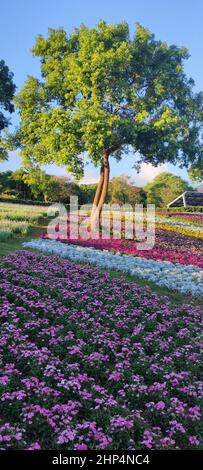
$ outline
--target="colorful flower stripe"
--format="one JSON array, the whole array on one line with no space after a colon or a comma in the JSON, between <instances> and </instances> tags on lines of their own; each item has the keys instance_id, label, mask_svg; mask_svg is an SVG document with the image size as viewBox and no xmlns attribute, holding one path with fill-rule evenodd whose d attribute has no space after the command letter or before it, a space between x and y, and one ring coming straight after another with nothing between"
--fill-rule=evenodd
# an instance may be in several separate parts
<instances>
[{"instance_id":1,"label":"colorful flower stripe","mask_svg":"<svg viewBox=\"0 0 203 470\"><path fill-rule=\"evenodd\" d=\"M1 392L0 405L0 449L54 449L59 450L112 449L129 450L142 449L201 449L200 405L202 394L200 378L202 364L200 355L201 313L199 308L191 304L174 306L166 296L158 296L147 287L141 288L134 283L112 278L105 272L100 273L94 268L72 263L59 257L42 255L26 251L19 251L1 260L0 271L1 280L0 287L1 298L0 351L1 368L0 383Z\"/></svg>"},{"instance_id":2,"label":"colorful flower stripe","mask_svg":"<svg viewBox=\"0 0 203 470\"><path fill-rule=\"evenodd\" d=\"M176 219L184 221L188 221L192 222L196 224L203 225L203 213L202 215L192 214L183 214L182 216L178 215L176 216L178 217L174 216L173 215L173 219ZM170 220L170 217L169 218Z\"/></svg>"},{"instance_id":3,"label":"colorful flower stripe","mask_svg":"<svg viewBox=\"0 0 203 470\"><path fill-rule=\"evenodd\" d=\"M198 223L199 224L194 224L194 222L186 220L182 220L179 218L168 218L164 217L156 216L156 224L161 223L169 225L174 226L192 229L195 231L199 231L203 233L203 227Z\"/></svg>"},{"instance_id":4,"label":"colorful flower stripe","mask_svg":"<svg viewBox=\"0 0 203 470\"><path fill-rule=\"evenodd\" d=\"M167 224L157 223L156 226L156 228L164 230L167 230L182 234L190 237L194 237L203 240L203 233L201 229L197 230L195 227L195 229L177 226L178 225L171 225Z\"/></svg>"},{"instance_id":5,"label":"colorful flower stripe","mask_svg":"<svg viewBox=\"0 0 203 470\"><path fill-rule=\"evenodd\" d=\"M129 255L114 254L108 251L96 250L93 248L78 246L71 244L63 243L53 240L40 239L22 243L24 247L28 247L39 250L46 253L54 253L73 261L96 265L104 269L118 270L140 278L148 280L172 290L176 290L180 292L197 296L203 297L203 270L197 266L174 264L168 261L157 261Z\"/></svg>"},{"instance_id":6,"label":"colorful flower stripe","mask_svg":"<svg viewBox=\"0 0 203 470\"><path fill-rule=\"evenodd\" d=\"M203 213L201 212L185 212L167 211L157 211L156 214L159 215L165 215L169 217L173 216L174 217L178 217L185 218L189 220L197 219L199 218L203 223Z\"/></svg>"},{"instance_id":7,"label":"colorful flower stripe","mask_svg":"<svg viewBox=\"0 0 203 470\"><path fill-rule=\"evenodd\" d=\"M188 237L187 236L164 230L160 230L156 229L155 233L155 237L156 241L155 246L157 248L167 249L171 249L180 253L195 254L193 255L203 256L203 241L196 238Z\"/></svg>"},{"instance_id":8,"label":"colorful flower stripe","mask_svg":"<svg viewBox=\"0 0 203 470\"><path fill-rule=\"evenodd\" d=\"M110 240L103 239L81 240L75 239L65 240L61 240L61 242L66 243L70 243L76 245L91 247L101 250L109 250L115 253L129 254L134 256L143 257L147 259L160 260L169 261L173 263L177 263L185 265L193 265L198 267L203 268L203 256L194 255L187 252L182 253L174 250L155 248L147 251L143 251L139 250L139 244L132 240L118 239L108 239Z\"/></svg>"},{"instance_id":9,"label":"colorful flower stripe","mask_svg":"<svg viewBox=\"0 0 203 470\"><path fill-rule=\"evenodd\" d=\"M176 219L185 221L183 220L188 220L191 222L202 224L203 224L203 213L199 214L200 213L194 213L170 212L157 212L156 215L159 216L168 216L166 217L170 220L171 219L175 220Z\"/></svg>"}]
</instances>

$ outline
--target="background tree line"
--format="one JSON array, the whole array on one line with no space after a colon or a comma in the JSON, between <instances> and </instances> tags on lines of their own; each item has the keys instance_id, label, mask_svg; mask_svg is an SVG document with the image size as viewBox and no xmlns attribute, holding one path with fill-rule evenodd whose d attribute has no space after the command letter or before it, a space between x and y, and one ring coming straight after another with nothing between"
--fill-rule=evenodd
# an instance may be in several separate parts
<instances>
[{"instance_id":1,"label":"background tree line","mask_svg":"<svg viewBox=\"0 0 203 470\"><path fill-rule=\"evenodd\" d=\"M78 184L67 177L52 176L47 174L39 168L28 171L22 168L14 172L10 171L0 173L0 196L4 198L12 198L16 200L22 200L39 201L47 203L58 202L68 204L71 195L77 195L79 200L79 204L91 204L94 196L97 184ZM164 172L154 178L153 182L149 183L142 188L136 186L127 175L122 175L117 177L113 177L110 181L106 202L113 204L132 204L130 205L141 204L153 203L158 207L165 207L170 202L185 191L190 190L195 190L189 184L181 178L170 173Z\"/></svg>"}]
</instances>

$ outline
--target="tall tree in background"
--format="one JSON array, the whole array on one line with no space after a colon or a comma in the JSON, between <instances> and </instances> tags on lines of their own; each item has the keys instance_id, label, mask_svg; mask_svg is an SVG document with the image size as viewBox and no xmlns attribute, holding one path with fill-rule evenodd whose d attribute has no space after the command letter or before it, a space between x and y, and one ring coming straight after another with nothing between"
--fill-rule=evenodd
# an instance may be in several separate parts
<instances>
[{"instance_id":1,"label":"tall tree in background","mask_svg":"<svg viewBox=\"0 0 203 470\"><path fill-rule=\"evenodd\" d=\"M146 195L142 188L137 187L130 181L130 177L126 175L120 175L120 176L112 178L109 184L109 191L108 191L110 198L110 202L122 205L123 204L130 204L132 207L136 204L145 204L146 200Z\"/></svg>"},{"instance_id":2,"label":"tall tree in background","mask_svg":"<svg viewBox=\"0 0 203 470\"><path fill-rule=\"evenodd\" d=\"M33 49L33 55L41 58L41 81L30 76L18 96L17 103L21 118L20 128L16 138L21 148L21 154L25 162L42 164L51 163L67 166L68 170L80 177L83 172L84 161L82 153L87 152L88 159L101 168L99 183L95 195L92 216L92 226L107 196L110 169L109 164L110 155L118 159L129 150L136 152L135 162L137 167L143 162L155 165L166 162L170 162L187 168L199 166L202 154L200 136L203 114L203 101L202 94L193 94L193 80L185 77L183 62L189 57L188 50L156 40L153 34L138 24L133 39L130 38L128 25L124 22L117 25L101 21L97 27L88 29L84 24L68 36L63 29L50 29L47 37L39 36Z\"/></svg>"},{"instance_id":3,"label":"tall tree in background","mask_svg":"<svg viewBox=\"0 0 203 470\"><path fill-rule=\"evenodd\" d=\"M13 74L11 73L3 60L0 60L0 160L5 159L7 155L5 146L2 141L1 136L1 131L5 129L9 125L9 120L6 114L8 113L12 113L14 110L13 102L12 102L15 91L15 86L13 82Z\"/></svg>"},{"instance_id":4,"label":"tall tree in background","mask_svg":"<svg viewBox=\"0 0 203 470\"><path fill-rule=\"evenodd\" d=\"M152 203L159 207L166 207L168 203L172 202L176 197L180 196L183 192L188 191L193 191L194 189L185 181L180 177L170 173L164 172L155 177L153 181L147 184L144 188L147 194L147 203Z\"/></svg>"},{"instance_id":5,"label":"tall tree in background","mask_svg":"<svg viewBox=\"0 0 203 470\"><path fill-rule=\"evenodd\" d=\"M59 193L59 184L56 179L55 179L51 176L47 174L38 167L33 167L28 171L24 173L23 178L24 183L26 183L30 189L32 194L33 194L34 198L38 199L42 195L44 199L44 202L53 201L57 200L57 193Z\"/></svg>"}]
</instances>

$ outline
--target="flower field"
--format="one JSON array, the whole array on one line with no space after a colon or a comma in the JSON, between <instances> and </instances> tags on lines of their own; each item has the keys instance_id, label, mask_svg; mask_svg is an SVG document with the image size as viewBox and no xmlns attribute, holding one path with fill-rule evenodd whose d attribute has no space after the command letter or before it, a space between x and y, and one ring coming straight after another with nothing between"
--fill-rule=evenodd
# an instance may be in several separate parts
<instances>
[{"instance_id":1,"label":"flower field","mask_svg":"<svg viewBox=\"0 0 203 470\"><path fill-rule=\"evenodd\" d=\"M191 246L191 250L195 249L196 245L194 243L194 248L190 237L187 246L183 245L174 249L167 248L167 249L157 244L156 247L150 250L138 250L136 245L133 240L117 239L104 239L80 240L80 241L72 239L70 244L91 247L101 250L106 250L110 251L114 253L120 253L143 257L148 259L169 261L173 263L177 263L181 264L198 266L203 269L203 249L202 242L200 242L200 247L198 251L198 242L197 245L197 253L188 253L188 246L192 245Z\"/></svg>"},{"instance_id":2,"label":"flower field","mask_svg":"<svg viewBox=\"0 0 203 470\"><path fill-rule=\"evenodd\" d=\"M91 266L77 264L52 254L48 256L27 251L18 251L2 259L0 264L1 318L1 354L0 449L141 449L177 449L201 447L200 402L202 395L200 372L201 367L200 350L201 316L200 308L192 304L174 305L167 296L160 296L147 287L140 287L134 282L113 278L109 274ZM59 246L69 247L57 242ZM40 240L44 243L52 241Z\"/></svg>"},{"instance_id":3,"label":"flower field","mask_svg":"<svg viewBox=\"0 0 203 470\"><path fill-rule=\"evenodd\" d=\"M125 223L115 220L113 228L117 230L121 227L121 238L114 238L114 234L107 238L93 238L85 239L80 236L74 239L69 237L69 226L67 226L67 238L50 240L46 233L41 235L41 239L28 242L23 246L41 250L46 253L54 253L74 261L92 264L105 269L117 270L154 283L160 286L186 294L203 298L203 214L176 214L158 213L155 220L155 243L153 248L148 250L139 250L139 242L135 239L127 239L123 237L125 230Z\"/></svg>"},{"instance_id":4,"label":"flower field","mask_svg":"<svg viewBox=\"0 0 203 470\"><path fill-rule=\"evenodd\" d=\"M203 322L203 94L200 87L200 56L202 3L160 2L72 2L35 2L13 2L12 15L9 2L3 3L0 33L5 50L0 61L0 232L0 461L8 465L48 465L70 465L91 470L91 464L156 465L191 463L198 470L203 449L203 382L202 378Z\"/></svg>"},{"instance_id":5,"label":"flower field","mask_svg":"<svg viewBox=\"0 0 203 470\"><path fill-rule=\"evenodd\" d=\"M184 294L191 295L203 298L203 270L199 267L190 265L186 266L181 264L175 264L168 261L157 261L137 256L114 254L107 250L102 250L75 245L71 243L62 243L52 240L34 240L24 243L23 246L39 250L45 253L53 253L76 262L95 265L103 269L119 271L154 283L160 286L168 288L170 290L176 290Z\"/></svg>"},{"instance_id":6,"label":"flower field","mask_svg":"<svg viewBox=\"0 0 203 470\"><path fill-rule=\"evenodd\" d=\"M17 235L27 235L29 232L32 225L37 222L39 218L46 214L46 207L40 206L6 203L0 203L0 242L16 236Z\"/></svg>"}]
</instances>

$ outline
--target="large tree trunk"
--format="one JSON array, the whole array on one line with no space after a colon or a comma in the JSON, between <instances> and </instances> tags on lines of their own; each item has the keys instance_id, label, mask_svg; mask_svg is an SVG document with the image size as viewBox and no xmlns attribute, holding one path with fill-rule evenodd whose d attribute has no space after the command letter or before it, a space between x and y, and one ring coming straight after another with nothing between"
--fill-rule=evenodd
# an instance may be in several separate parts
<instances>
[{"instance_id":1,"label":"large tree trunk","mask_svg":"<svg viewBox=\"0 0 203 470\"><path fill-rule=\"evenodd\" d=\"M100 173L100 177L96 191L94 198L91 214L91 218L92 218L94 213L97 208L101 194L101 192L103 187L104 177L104 166L102 161L102 163Z\"/></svg>"},{"instance_id":2,"label":"large tree trunk","mask_svg":"<svg viewBox=\"0 0 203 470\"><path fill-rule=\"evenodd\" d=\"M108 189L110 171L109 164L109 155L108 151L106 151L103 156L99 183L97 189L94 200L93 205L91 216L91 230L94 230L97 221L100 217L103 205L105 201L107 195Z\"/></svg>"}]
</instances>

